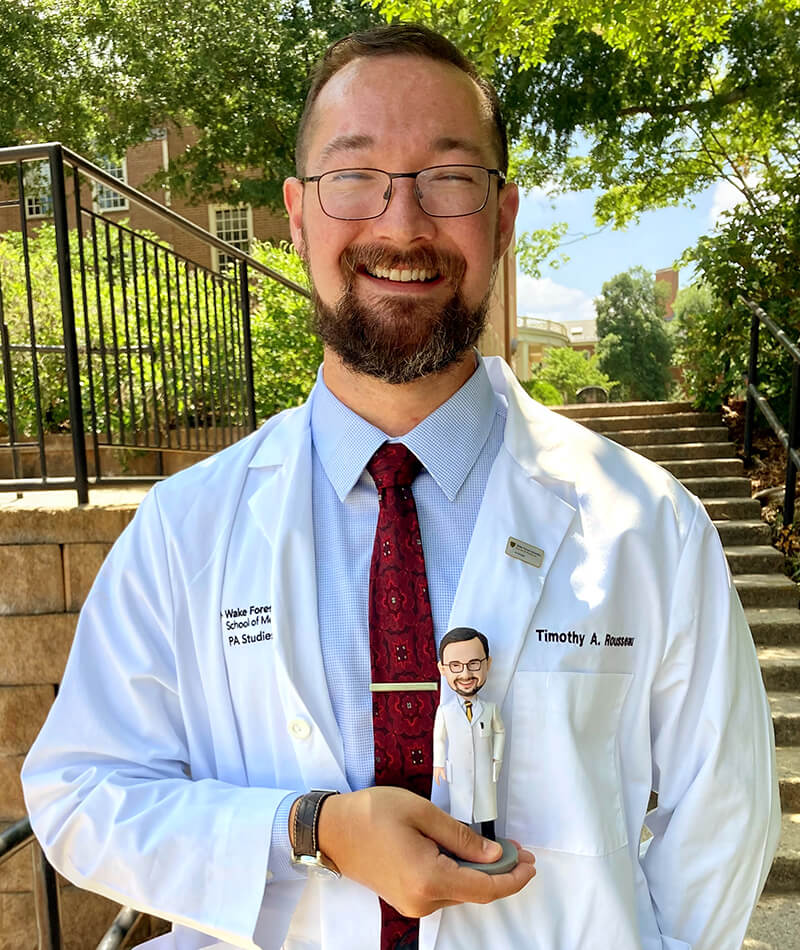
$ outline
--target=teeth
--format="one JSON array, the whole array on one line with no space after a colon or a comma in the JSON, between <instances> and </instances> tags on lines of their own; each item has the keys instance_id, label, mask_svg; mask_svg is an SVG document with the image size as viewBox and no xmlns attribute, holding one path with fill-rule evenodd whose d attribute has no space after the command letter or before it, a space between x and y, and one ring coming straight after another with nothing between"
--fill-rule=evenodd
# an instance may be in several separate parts
<instances>
[{"instance_id":1,"label":"teeth","mask_svg":"<svg viewBox=\"0 0 800 950\"><path fill-rule=\"evenodd\" d=\"M432 279L437 276L437 272L423 268L405 269L378 267L368 272L373 276L383 279L401 282L420 281L424 281Z\"/></svg>"}]
</instances>

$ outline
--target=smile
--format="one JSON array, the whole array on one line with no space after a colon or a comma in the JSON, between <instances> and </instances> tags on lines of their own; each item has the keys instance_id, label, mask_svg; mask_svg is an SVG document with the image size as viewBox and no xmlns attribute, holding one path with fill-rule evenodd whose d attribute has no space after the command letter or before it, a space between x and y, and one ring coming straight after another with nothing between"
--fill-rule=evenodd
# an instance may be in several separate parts
<instances>
[{"instance_id":1,"label":"smile","mask_svg":"<svg viewBox=\"0 0 800 950\"><path fill-rule=\"evenodd\" d=\"M377 267L371 270L365 268L366 273L373 278L405 283L410 282L428 282L435 281L439 276L439 272L430 269L420 268L405 269Z\"/></svg>"}]
</instances>

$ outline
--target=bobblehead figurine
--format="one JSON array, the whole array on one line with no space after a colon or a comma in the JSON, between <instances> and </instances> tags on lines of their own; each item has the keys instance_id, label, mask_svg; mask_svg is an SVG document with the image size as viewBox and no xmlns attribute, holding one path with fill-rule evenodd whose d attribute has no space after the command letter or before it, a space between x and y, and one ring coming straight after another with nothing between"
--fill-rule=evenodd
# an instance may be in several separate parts
<instances>
[{"instance_id":1,"label":"bobblehead figurine","mask_svg":"<svg viewBox=\"0 0 800 950\"><path fill-rule=\"evenodd\" d=\"M449 630L440 643L438 668L455 695L440 703L436 713L433 734L433 776L438 786L444 778L449 784L450 815L467 824L480 823L481 835L495 841L495 820L497 816L497 782L502 764L505 735L503 723L496 704L479 699L477 694L485 682L492 662L487 637L473 628L460 627ZM502 873L514 867L518 860L516 847L507 839L500 839L504 854L493 865L458 861L463 865L490 873Z\"/></svg>"}]
</instances>

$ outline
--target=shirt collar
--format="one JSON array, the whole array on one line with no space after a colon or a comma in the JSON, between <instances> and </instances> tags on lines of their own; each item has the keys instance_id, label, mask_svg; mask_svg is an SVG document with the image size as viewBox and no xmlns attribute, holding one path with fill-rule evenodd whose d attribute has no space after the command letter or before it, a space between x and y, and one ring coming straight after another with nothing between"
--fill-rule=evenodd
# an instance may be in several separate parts
<instances>
[{"instance_id":1,"label":"shirt collar","mask_svg":"<svg viewBox=\"0 0 800 950\"><path fill-rule=\"evenodd\" d=\"M311 423L312 439L324 471L341 501L345 499L358 480L370 458L384 441L401 441L415 454L449 500L454 500L475 463L490 432L495 414L500 408L482 359L478 356L476 370L457 392L404 436L394 440L348 408L330 392L325 383L320 369L311 399Z\"/></svg>"}]
</instances>

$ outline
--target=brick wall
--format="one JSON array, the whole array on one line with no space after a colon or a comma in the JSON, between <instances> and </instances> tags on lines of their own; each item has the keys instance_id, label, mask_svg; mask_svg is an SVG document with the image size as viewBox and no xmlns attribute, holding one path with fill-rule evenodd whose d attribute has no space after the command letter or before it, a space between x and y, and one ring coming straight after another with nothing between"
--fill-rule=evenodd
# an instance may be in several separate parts
<instances>
[{"instance_id":1,"label":"brick wall","mask_svg":"<svg viewBox=\"0 0 800 950\"><path fill-rule=\"evenodd\" d=\"M0 509L0 709L0 829L25 816L19 777L20 766L50 707L68 655L79 610L101 564L114 541L135 513L135 505L62 509ZM26 848L0 866L0 949L5 950L30 950L37 945L32 888L31 848ZM60 880L61 911L65 950L90 950L97 945L119 909L115 904ZM138 924L130 945L135 945L166 930L165 923L148 918Z\"/></svg>"},{"instance_id":2,"label":"brick wall","mask_svg":"<svg viewBox=\"0 0 800 950\"><path fill-rule=\"evenodd\" d=\"M149 212L133 204L129 209L107 212L104 216L113 221L127 220L132 228L154 231L178 253L202 265L211 266L211 250L205 243L192 237L170 223L162 221ZM151 140L129 149L126 154L127 183L140 190L145 182L162 169L164 162L162 140ZM288 220L283 212L274 212L265 208L253 208L253 237L263 241L290 240ZM175 195L171 195L170 209L207 231L210 230L208 202L193 204ZM197 139L193 128L178 129L169 128L167 135L168 160L172 161ZM15 206L0 207L0 233L19 229L19 210ZM67 202L69 226L75 227L74 204L71 173L67 183ZM16 185L0 184L0 199L17 198ZM167 201L164 188L148 188L147 193L162 206ZM33 233L43 221L53 222L51 217L30 219L28 223L29 234ZM83 207L91 207L91 195L88 187L85 183L82 192Z\"/></svg>"}]
</instances>

